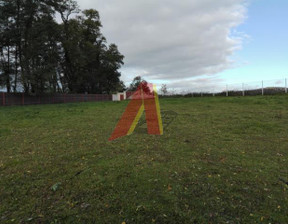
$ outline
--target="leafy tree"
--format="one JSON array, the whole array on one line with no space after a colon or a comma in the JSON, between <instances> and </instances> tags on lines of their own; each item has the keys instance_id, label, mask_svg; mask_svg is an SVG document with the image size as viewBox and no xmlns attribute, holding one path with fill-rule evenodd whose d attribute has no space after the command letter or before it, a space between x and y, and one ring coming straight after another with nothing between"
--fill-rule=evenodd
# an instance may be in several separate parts
<instances>
[{"instance_id":1,"label":"leafy tree","mask_svg":"<svg viewBox=\"0 0 288 224\"><path fill-rule=\"evenodd\" d=\"M167 86L166 84L162 84L161 89L162 90L160 90L163 95L166 95L168 93Z\"/></svg>"},{"instance_id":2,"label":"leafy tree","mask_svg":"<svg viewBox=\"0 0 288 224\"><path fill-rule=\"evenodd\" d=\"M28 0L24 1L17 0L15 1L1 1L0 8L2 17L1 20L1 29L0 34L1 36L1 52L2 58L1 74L6 76L6 86L8 93L11 89L11 81L13 81L13 89L16 93L18 82L20 81L25 92L37 93L45 91L46 80L48 80L47 74L51 74L52 68L55 70L53 65L51 65L51 60L57 60L56 53L51 56L51 50L55 50L56 43L54 37L56 33L57 24L53 19L54 12L51 6L39 1ZM6 67L5 65L5 54L7 59ZM10 80L8 84L8 76ZM20 72L21 77L18 76ZM54 49L51 46L54 45Z\"/></svg>"},{"instance_id":3,"label":"leafy tree","mask_svg":"<svg viewBox=\"0 0 288 224\"><path fill-rule=\"evenodd\" d=\"M39 94L47 92L66 92L81 93L85 92L92 93L109 93L116 90L121 86L119 70L123 64L124 55L123 57L114 43L108 46L105 38L101 32L101 23L98 11L91 9L80 12L77 2L72 0L23 0L7 1L0 0L0 85L6 87L8 92L13 91L23 90L27 93ZM56 11L60 14L62 19L62 24L57 24L54 18ZM71 14L76 14L76 17L70 18Z\"/></svg>"},{"instance_id":4,"label":"leafy tree","mask_svg":"<svg viewBox=\"0 0 288 224\"><path fill-rule=\"evenodd\" d=\"M127 90L127 88L123 81L121 81L116 85L114 93L115 92L123 92Z\"/></svg>"},{"instance_id":5,"label":"leafy tree","mask_svg":"<svg viewBox=\"0 0 288 224\"><path fill-rule=\"evenodd\" d=\"M8 92L12 91L11 90L11 85L13 70L13 49L14 33L13 14L15 14L14 8L13 7L13 3L8 1L0 1L0 84L1 86L5 86Z\"/></svg>"},{"instance_id":6,"label":"leafy tree","mask_svg":"<svg viewBox=\"0 0 288 224\"><path fill-rule=\"evenodd\" d=\"M74 19L69 20L67 24L68 28L65 32L69 32L67 34L68 38L64 37L62 41L64 54L63 60L63 64L64 79L68 87L69 91L74 92L103 93L109 93L114 90L119 83L121 74L118 71L123 64L123 60L124 56L120 54L116 45L112 44L107 47L105 38L100 31L101 25L99 14L96 10L91 9L89 10L84 10L82 15L80 15Z\"/></svg>"},{"instance_id":7,"label":"leafy tree","mask_svg":"<svg viewBox=\"0 0 288 224\"><path fill-rule=\"evenodd\" d=\"M131 83L128 90L131 91L135 91L137 89L141 82L147 82L140 76L136 76Z\"/></svg>"},{"instance_id":8,"label":"leafy tree","mask_svg":"<svg viewBox=\"0 0 288 224\"><path fill-rule=\"evenodd\" d=\"M123 62L124 56L120 54L116 45L115 44L111 44L107 50L107 51L103 52L101 59L100 57L101 65L101 73L107 78L103 79L102 78L101 84L104 88L104 92L109 93L112 91L116 91L119 86L120 78L121 75L119 71L118 73L118 69L120 69L123 64Z\"/></svg>"}]
</instances>

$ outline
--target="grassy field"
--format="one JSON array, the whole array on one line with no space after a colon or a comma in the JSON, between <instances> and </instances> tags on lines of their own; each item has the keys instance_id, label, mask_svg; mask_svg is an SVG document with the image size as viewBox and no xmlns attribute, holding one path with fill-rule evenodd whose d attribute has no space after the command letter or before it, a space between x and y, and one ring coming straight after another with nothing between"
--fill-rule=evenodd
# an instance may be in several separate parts
<instances>
[{"instance_id":1,"label":"grassy field","mask_svg":"<svg viewBox=\"0 0 288 224\"><path fill-rule=\"evenodd\" d=\"M284 183L288 178L288 97L284 96L260 97L173 98L160 100L162 112L165 116L164 136L150 136L146 134L145 125L138 126L133 135L108 143L109 137L125 109L127 102L118 103L114 102L50 105L0 108L0 223L127 223L246 223L288 223L288 185Z\"/></svg>"}]
</instances>

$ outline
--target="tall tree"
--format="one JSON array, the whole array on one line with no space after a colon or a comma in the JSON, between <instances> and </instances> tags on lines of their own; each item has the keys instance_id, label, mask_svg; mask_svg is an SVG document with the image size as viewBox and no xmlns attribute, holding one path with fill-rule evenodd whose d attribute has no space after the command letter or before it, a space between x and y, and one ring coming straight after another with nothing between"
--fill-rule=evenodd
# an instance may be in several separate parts
<instances>
[{"instance_id":1,"label":"tall tree","mask_svg":"<svg viewBox=\"0 0 288 224\"><path fill-rule=\"evenodd\" d=\"M13 51L14 33L14 29L13 16L15 13L13 6L13 3L8 1L0 1L0 85L2 86L6 86L7 92L11 92L11 83L13 71L13 57L12 53Z\"/></svg>"},{"instance_id":2,"label":"tall tree","mask_svg":"<svg viewBox=\"0 0 288 224\"><path fill-rule=\"evenodd\" d=\"M78 16L74 19L69 20L67 24L68 28L63 24L64 32L69 32L64 35L63 42L64 56L63 67L64 75L69 91L74 92L103 93L108 93L115 90L116 86L120 82L119 78L121 74L117 71L123 64L123 60L124 56L120 54L116 45L112 44L107 47L105 38L100 31L101 25L99 14L95 9L83 10L83 14Z\"/></svg>"},{"instance_id":3,"label":"tall tree","mask_svg":"<svg viewBox=\"0 0 288 224\"><path fill-rule=\"evenodd\" d=\"M124 56L120 54L116 45L112 44L108 46L105 38L101 32L101 24L98 11L91 9L80 12L77 2L73 0L20 0L8 1L0 0L0 86L6 86L7 92L14 91L14 92L23 90L27 93L38 94L49 92L57 92L61 91L78 93L82 92L97 93L108 93L115 90L121 86L119 69L123 63ZM55 13L60 13L63 22L59 25L55 20ZM72 14L76 14L76 17L70 18Z\"/></svg>"}]
</instances>

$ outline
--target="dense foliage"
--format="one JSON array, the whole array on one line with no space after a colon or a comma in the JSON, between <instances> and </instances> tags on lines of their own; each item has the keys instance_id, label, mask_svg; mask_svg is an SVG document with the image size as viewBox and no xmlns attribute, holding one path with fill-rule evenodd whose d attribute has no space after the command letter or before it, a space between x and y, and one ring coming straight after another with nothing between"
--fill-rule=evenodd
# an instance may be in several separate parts
<instances>
[{"instance_id":1,"label":"dense foliage","mask_svg":"<svg viewBox=\"0 0 288 224\"><path fill-rule=\"evenodd\" d=\"M128 89L130 91L136 91L138 87L141 83L146 83L146 81L140 76L136 76L131 83Z\"/></svg>"},{"instance_id":2,"label":"dense foliage","mask_svg":"<svg viewBox=\"0 0 288 224\"><path fill-rule=\"evenodd\" d=\"M12 1L0 0L0 86L5 87L8 92L15 92L22 91L33 94L64 92L79 93L109 93L118 90L122 90L123 84L119 79L121 74L118 70L123 64L124 57L118 50L117 46L113 44L108 45L105 38L102 34L100 29L102 26L100 20L99 14L96 10L92 9L81 11L75 1L71 0L16 0ZM55 20L57 15L63 22L59 23Z\"/></svg>"}]
</instances>

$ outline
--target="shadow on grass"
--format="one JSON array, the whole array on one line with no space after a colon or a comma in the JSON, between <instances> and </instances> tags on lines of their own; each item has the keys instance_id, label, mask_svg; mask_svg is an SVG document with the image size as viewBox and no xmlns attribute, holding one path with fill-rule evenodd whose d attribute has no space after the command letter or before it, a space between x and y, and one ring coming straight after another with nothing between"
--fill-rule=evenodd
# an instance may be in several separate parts
<instances>
[{"instance_id":1,"label":"shadow on grass","mask_svg":"<svg viewBox=\"0 0 288 224\"><path fill-rule=\"evenodd\" d=\"M174 111L168 110L170 111L161 111L161 115L163 127L164 132L166 130L167 130L171 123L173 123L176 118L177 118L178 114ZM142 134L147 134L147 125L146 121L145 116L146 115L142 116L137 125L136 130L135 128L135 133Z\"/></svg>"}]
</instances>

